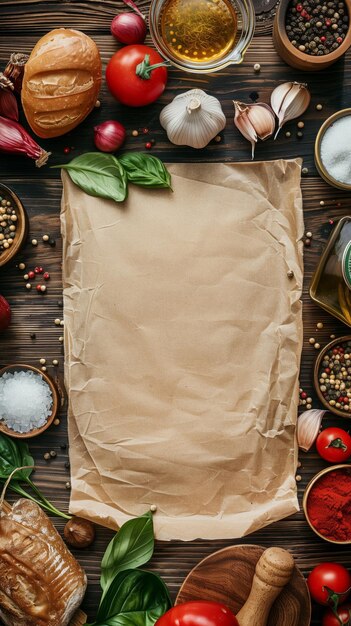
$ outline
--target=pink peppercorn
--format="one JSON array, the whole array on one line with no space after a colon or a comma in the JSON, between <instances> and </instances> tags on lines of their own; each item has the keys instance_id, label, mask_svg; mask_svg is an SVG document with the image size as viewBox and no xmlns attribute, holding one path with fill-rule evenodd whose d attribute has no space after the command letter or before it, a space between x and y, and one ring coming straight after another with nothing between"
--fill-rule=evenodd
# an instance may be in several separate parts
<instances>
[{"instance_id":1,"label":"pink peppercorn","mask_svg":"<svg viewBox=\"0 0 351 626\"><path fill-rule=\"evenodd\" d=\"M49 272L45 272L43 275L44 280L48 280L50 279L50 275Z\"/></svg>"}]
</instances>

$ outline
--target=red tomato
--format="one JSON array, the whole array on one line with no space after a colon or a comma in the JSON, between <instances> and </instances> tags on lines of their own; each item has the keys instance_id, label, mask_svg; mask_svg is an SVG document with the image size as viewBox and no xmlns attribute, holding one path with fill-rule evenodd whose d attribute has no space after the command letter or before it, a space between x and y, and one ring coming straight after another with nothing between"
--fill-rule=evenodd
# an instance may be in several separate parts
<instances>
[{"instance_id":1,"label":"red tomato","mask_svg":"<svg viewBox=\"0 0 351 626\"><path fill-rule=\"evenodd\" d=\"M107 66L106 73L106 78L108 86L113 96L122 103L129 106L134 107L144 106L153 102L163 93L167 82L167 70L164 66L155 68L150 70L149 66L165 62L157 51L145 45L130 45L122 48L112 56ZM140 69L141 62L144 62L144 67Z\"/></svg>"},{"instance_id":2,"label":"red tomato","mask_svg":"<svg viewBox=\"0 0 351 626\"><path fill-rule=\"evenodd\" d=\"M157 621L156 626L239 626L237 619L231 611L224 605L220 603L208 601L194 601L178 605L174 607L167 612Z\"/></svg>"},{"instance_id":3,"label":"red tomato","mask_svg":"<svg viewBox=\"0 0 351 626\"><path fill-rule=\"evenodd\" d=\"M340 594L339 603L344 602L350 593L351 581L351 575L345 567L339 564L326 562L318 565L312 570L307 579L308 587L312 598L318 603L323 605L327 605L331 602L328 602L329 595L325 587L327 587L335 593Z\"/></svg>"},{"instance_id":4,"label":"red tomato","mask_svg":"<svg viewBox=\"0 0 351 626\"><path fill-rule=\"evenodd\" d=\"M337 608L337 614L341 622L344 626L350 626L351 622L351 604L349 603L341 606ZM340 622L331 609L328 608L324 614L322 621L322 626L340 626Z\"/></svg>"},{"instance_id":5,"label":"red tomato","mask_svg":"<svg viewBox=\"0 0 351 626\"><path fill-rule=\"evenodd\" d=\"M316 442L316 447L319 454L323 459L332 463L341 463L347 460L351 454L351 436L344 430L337 427L329 427L322 431L318 436Z\"/></svg>"}]
</instances>

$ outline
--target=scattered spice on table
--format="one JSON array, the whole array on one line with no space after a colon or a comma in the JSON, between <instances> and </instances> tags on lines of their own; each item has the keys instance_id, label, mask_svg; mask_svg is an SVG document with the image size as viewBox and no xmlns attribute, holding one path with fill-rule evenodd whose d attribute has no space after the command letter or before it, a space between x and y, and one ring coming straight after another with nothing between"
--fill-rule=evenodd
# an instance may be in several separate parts
<instances>
[{"instance_id":1,"label":"scattered spice on table","mask_svg":"<svg viewBox=\"0 0 351 626\"><path fill-rule=\"evenodd\" d=\"M349 19L348 10L345 2L340 1L312 0L292 0L289 5L286 16L286 33L293 46L294 46L301 52L314 56L320 56L327 55L339 48L345 38L349 25ZM317 110L321 110L321 105L317 105Z\"/></svg>"},{"instance_id":2,"label":"scattered spice on table","mask_svg":"<svg viewBox=\"0 0 351 626\"><path fill-rule=\"evenodd\" d=\"M328 350L323 359L319 373L319 389L330 406L346 412L351 412L351 340L342 344L336 345Z\"/></svg>"},{"instance_id":3,"label":"scattered spice on table","mask_svg":"<svg viewBox=\"0 0 351 626\"><path fill-rule=\"evenodd\" d=\"M0 419L11 429L20 433L26 433L33 429L42 427L46 422L51 413L53 400L51 391L49 385L44 381L40 375L32 371L18 371L13 373L5 372L0 378Z\"/></svg>"},{"instance_id":4,"label":"scattered spice on table","mask_svg":"<svg viewBox=\"0 0 351 626\"><path fill-rule=\"evenodd\" d=\"M337 120L325 131L321 141L320 152L321 159L324 167L331 176L336 180L345 184L351 185L351 154L350 150L351 136L351 115L347 115Z\"/></svg>"},{"instance_id":5,"label":"scattered spice on table","mask_svg":"<svg viewBox=\"0 0 351 626\"><path fill-rule=\"evenodd\" d=\"M307 512L311 523L318 532L328 539L339 541L349 541L351 538L351 475L349 469L341 469L329 472L322 476L312 487L307 500Z\"/></svg>"}]
</instances>

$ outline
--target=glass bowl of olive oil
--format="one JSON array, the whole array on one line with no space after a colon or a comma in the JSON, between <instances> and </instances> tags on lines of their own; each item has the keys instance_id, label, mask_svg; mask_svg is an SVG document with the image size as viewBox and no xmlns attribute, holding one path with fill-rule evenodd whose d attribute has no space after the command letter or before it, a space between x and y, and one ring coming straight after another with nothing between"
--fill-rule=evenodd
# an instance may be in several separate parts
<instances>
[{"instance_id":1,"label":"glass bowl of olive oil","mask_svg":"<svg viewBox=\"0 0 351 626\"><path fill-rule=\"evenodd\" d=\"M253 37L255 25L255 15L252 0L151 0L149 22L150 33L154 43L160 53L175 66L185 71L197 73L208 73L220 70L232 64L238 64L242 62L247 48Z\"/></svg>"}]
</instances>

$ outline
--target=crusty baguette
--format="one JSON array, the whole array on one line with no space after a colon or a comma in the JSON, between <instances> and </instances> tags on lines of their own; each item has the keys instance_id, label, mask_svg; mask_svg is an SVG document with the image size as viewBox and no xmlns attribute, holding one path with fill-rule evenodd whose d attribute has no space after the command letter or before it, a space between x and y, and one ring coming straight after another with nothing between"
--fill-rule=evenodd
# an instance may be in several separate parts
<instances>
[{"instance_id":1,"label":"crusty baguette","mask_svg":"<svg viewBox=\"0 0 351 626\"><path fill-rule=\"evenodd\" d=\"M69 29L60 28L49 32L37 42L25 66L21 95L23 108L28 122L34 132L43 139L62 135L70 131L83 121L93 108L96 102L101 83L101 61L98 49L94 41L82 32Z\"/></svg>"},{"instance_id":2,"label":"crusty baguette","mask_svg":"<svg viewBox=\"0 0 351 626\"><path fill-rule=\"evenodd\" d=\"M12 511L1 514L0 521L0 617L7 626L67 626L72 616L82 601L86 587L86 575L64 543L47 516L36 504L28 500L20 499L12 506Z\"/></svg>"}]
</instances>

